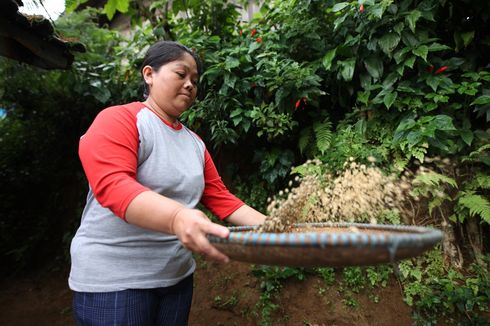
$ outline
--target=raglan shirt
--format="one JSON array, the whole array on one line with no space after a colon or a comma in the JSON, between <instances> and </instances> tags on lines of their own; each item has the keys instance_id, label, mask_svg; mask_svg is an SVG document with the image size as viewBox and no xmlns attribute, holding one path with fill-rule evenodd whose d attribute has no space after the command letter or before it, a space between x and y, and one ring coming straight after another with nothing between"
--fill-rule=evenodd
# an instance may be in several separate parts
<instances>
[{"instance_id":1,"label":"raglan shirt","mask_svg":"<svg viewBox=\"0 0 490 326\"><path fill-rule=\"evenodd\" d=\"M139 101L124 105L110 107L100 112L80 141L79 154L89 185L87 200L81 219L81 224L71 243L71 269L68 283L72 290L82 292L108 292L128 289L165 287L174 285L195 271L195 264L191 252L184 248L175 235L150 231L128 223L124 219L127 206L140 193L150 190L177 201L189 208L195 208L200 201L219 218L224 219L245 203L232 195L224 185L202 140L182 124L174 128Z\"/></svg>"}]
</instances>

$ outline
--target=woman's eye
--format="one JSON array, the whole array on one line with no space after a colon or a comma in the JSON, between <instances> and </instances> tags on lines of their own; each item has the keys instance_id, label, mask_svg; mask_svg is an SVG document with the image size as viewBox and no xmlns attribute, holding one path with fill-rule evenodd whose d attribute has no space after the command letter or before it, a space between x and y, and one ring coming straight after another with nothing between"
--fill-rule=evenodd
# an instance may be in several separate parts
<instances>
[{"instance_id":1,"label":"woman's eye","mask_svg":"<svg viewBox=\"0 0 490 326\"><path fill-rule=\"evenodd\" d=\"M179 77L184 78L185 77L185 73L177 72L175 73L177 73Z\"/></svg>"}]
</instances>

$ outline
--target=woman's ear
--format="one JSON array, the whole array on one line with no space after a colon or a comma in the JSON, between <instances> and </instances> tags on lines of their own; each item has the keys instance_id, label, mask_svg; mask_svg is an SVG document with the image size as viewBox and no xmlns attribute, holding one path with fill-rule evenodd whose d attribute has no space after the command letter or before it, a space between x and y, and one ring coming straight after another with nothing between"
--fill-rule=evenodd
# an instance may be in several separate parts
<instances>
[{"instance_id":1,"label":"woman's ear","mask_svg":"<svg viewBox=\"0 0 490 326\"><path fill-rule=\"evenodd\" d=\"M142 75L146 84L150 86L152 86L153 69L151 66L147 65L142 68Z\"/></svg>"}]
</instances>

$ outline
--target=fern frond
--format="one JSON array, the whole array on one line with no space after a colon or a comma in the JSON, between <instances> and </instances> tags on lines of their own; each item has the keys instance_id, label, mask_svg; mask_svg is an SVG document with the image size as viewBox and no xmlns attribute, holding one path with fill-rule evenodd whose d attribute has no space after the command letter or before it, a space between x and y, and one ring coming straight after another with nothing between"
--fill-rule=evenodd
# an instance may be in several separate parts
<instances>
[{"instance_id":1,"label":"fern frond","mask_svg":"<svg viewBox=\"0 0 490 326\"><path fill-rule=\"evenodd\" d=\"M490 175L480 172L476 174L476 176L469 180L465 182L464 187L465 191L470 191L485 190L490 189Z\"/></svg>"},{"instance_id":2,"label":"fern frond","mask_svg":"<svg viewBox=\"0 0 490 326\"><path fill-rule=\"evenodd\" d=\"M315 133L316 145L319 151L323 154L330 147L333 136L333 134L331 130L332 126L332 123L326 119L322 123L318 123L318 122L313 125L314 133Z\"/></svg>"},{"instance_id":3,"label":"fern frond","mask_svg":"<svg viewBox=\"0 0 490 326\"><path fill-rule=\"evenodd\" d=\"M306 148L307 148L311 141L313 137L312 128L310 127L308 127L301 130L300 135L298 142L298 146L301 154L303 154Z\"/></svg>"},{"instance_id":4,"label":"fern frond","mask_svg":"<svg viewBox=\"0 0 490 326\"><path fill-rule=\"evenodd\" d=\"M427 154L427 148L423 147L413 147L412 149L411 147L410 153L413 157L417 159L421 162L423 162L426 154Z\"/></svg>"},{"instance_id":5,"label":"fern frond","mask_svg":"<svg viewBox=\"0 0 490 326\"><path fill-rule=\"evenodd\" d=\"M435 172L430 172L428 173L424 173L417 176L414 180L414 184L423 184L431 186L438 186L442 184L440 183L445 183L455 188L457 188L458 187L455 179L449 177Z\"/></svg>"},{"instance_id":6,"label":"fern frond","mask_svg":"<svg viewBox=\"0 0 490 326\"><path fill-rule=\"evenodd\" d=\"M481 173L478 173L475 179L475 181L479 188L484 189L490 189L490 175Z\"/></svg>"},{"instance_id":7,"label":"fern frond","mask_svg":"<svg viewBox=\"0 0 490 326\"><path fill-rule=\"evenodd\" d=\"M475 151L471 152L469 155L470 157L475 156L482 153L484 151L490 150L490 144L486 144L482 146Z\"/></svg>"},{"instance_id":8,"label":"fern frond","mask_svg":"<svg viewBox=\"0 0 490 326\"><path fill-rule=\"evenodd\" d=\"M466 194L460 197L458 201L458 204L468 209L471 216L479 215L485 222L490 224L490 201L486 198L480 195L469 193L471 194Z\"/></svg>"},{"instance_id":9,"label":"fern frond","mask_svg":"<svg viewBox=\"0 0 490 326\"><path fill-rule=\"evenodd\" d=\"M435 196L429 203L428 207L429 209L429 214L432 215L432 213L433 209L438 207L442 205L442 203L449 197L445 196L443 197Z\"/></svg>"},{"instance_id":10,"label":"fern frond","mask_svg":"<svg viewBox=\"0 0 490 326\"><path fill-rule=\"evenodd\" d=\"M467 156L462 158L462 162L468 161L472 162L474 161L478 161L478 159L482 153L486 151L490 151L490 144L486 144L480 147L476 150L472 152Z\"/></svg>"}]
</instances>

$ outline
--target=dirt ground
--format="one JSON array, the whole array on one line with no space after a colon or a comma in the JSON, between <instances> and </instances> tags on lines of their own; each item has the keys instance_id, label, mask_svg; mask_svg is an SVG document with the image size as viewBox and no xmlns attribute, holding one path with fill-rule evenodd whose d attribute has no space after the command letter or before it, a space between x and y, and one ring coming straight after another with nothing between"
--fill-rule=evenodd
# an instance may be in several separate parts
<instances>
[{"instance_id":1,"label":"dirt ground","mask_svg":"<svg viewBox=\"0 0 490 326\"><path fill-rule=\"evenodd\" d=\"M320 277L308 276L305 281L293 280L287 281L275 302L279 307L271 315L272 325L374 325L378 326L389 325L412 325L411 310L403 301L398 283L393 278L386 288L367 290L355 295L357 305L353 307L346 305L336 286L325 286ZM234 262L224 265L199 260L195 276L195 288L189 325L260 325L260 311L256 306L260 296L260 280L252 275L250 265L244 263ZM12 277L0 281L0 325L62 325L67 326L75 324L71 314L71 303L72 295L67 286L68 266L32 275ZM373 297L379 298L378 302L374 303Z\"/></svg>"}]
</instances>

